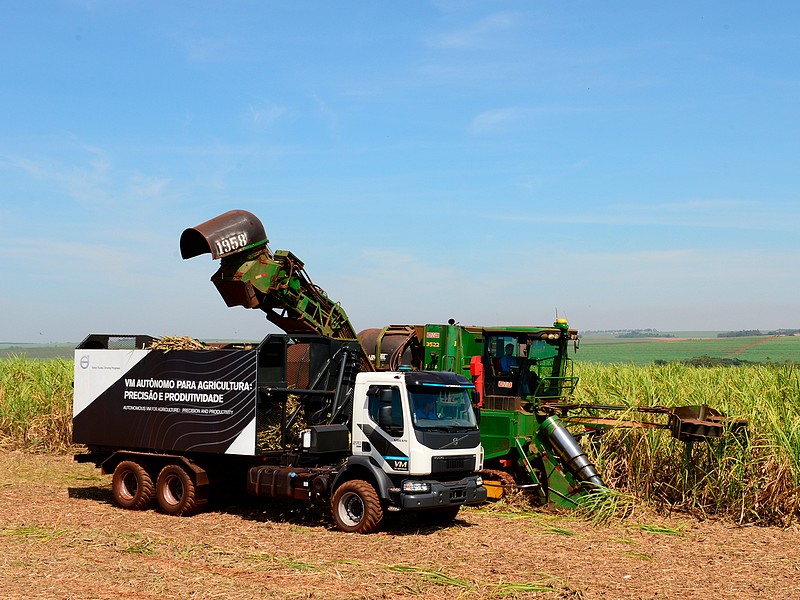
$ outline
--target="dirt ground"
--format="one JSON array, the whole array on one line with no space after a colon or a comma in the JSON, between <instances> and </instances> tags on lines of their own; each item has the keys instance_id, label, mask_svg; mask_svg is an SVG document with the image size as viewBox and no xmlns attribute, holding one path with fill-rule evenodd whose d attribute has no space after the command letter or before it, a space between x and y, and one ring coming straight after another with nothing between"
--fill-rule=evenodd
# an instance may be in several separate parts
<instances>
[{"instance_id":1,"label":"dirt ground","mask_svg":"<svg viewBox=\"0 0 800 600\"><path fill-rule=\"evenodd\" d=\"M12 453L0 456L0 596L4 598L112 599L209 598L432 598L451 597L474 598L795 598L800 584L800 537L795 529L740 527L730 523L642 516L600 527L574 516L547 511L521 515L498 512L496 507L462 510L454 525L447 527L427 526L412 518L399 519L377 534L365 536L336 532L326 514L301 505L243 503L225 506L188 518L169 517L152 510L134 512L118 509L111 503L110 476L101 477L92 465L75 464L69 456L40 456Z\"/></svg>"}]
</instances>

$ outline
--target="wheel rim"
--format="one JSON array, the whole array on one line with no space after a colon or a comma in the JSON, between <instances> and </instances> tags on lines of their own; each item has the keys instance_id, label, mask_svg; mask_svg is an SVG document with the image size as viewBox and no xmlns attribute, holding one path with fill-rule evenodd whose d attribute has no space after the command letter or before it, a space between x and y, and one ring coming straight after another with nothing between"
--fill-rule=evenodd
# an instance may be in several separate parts
<instances>
[{"instance_id":1,"label":"wheel rim","mask_svg":"<svg viewBox=\"0 0 800 600\"><path fill-rule=\"evenodd\" d=\"M163 498L166 503L170 505L175 505L179 504L183 496L184 492L183 484L179 477L172 475L166 479L164 487Z\"/></svg>"},{"instance_id":2,"label":"wheel rim","mask_svg":"<svg viewBox=\"0 0 800 600\"><path fill-rule=\"evenodd\" d=\"M131 471L126 471L121 478L120 492L120 496L127 500L131 500L136 494L138 490L138 480L135 474Z\"/></svg>"},{"instance_id":3,"label":"wheel rim","mask_svg":"<svg viewBox=\"0 0 800 600\"><path fill-rule=\"evenodd\" d=\"M341 499L339 506L339 516L343 523L349 526L355 526L359 524L363 518L364 514L364 502L358 494L347 492Z\"/></svg>"}]
</instances>

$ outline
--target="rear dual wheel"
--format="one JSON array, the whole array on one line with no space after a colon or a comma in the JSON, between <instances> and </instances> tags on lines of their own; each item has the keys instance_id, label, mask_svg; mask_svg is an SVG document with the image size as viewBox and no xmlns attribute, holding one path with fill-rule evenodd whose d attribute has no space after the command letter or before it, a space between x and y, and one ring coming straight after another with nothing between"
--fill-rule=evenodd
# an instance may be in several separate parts
<instances>
[{"instance_id":1,"label":"rear dual wheel","mask_svg":"<svg viewBox=\"0 0 800 600\"><path fill-rule=\"evenodd\" d=\"M121 461L114 470L112 481L112 493L115 503L122 508L133 510L140 510L148 507L155 496L155 487L150 475L144 467L135 461Z\"/></svg>"},{"instance_id":2,"label":"rear dual wheel","mask_svg":"<svg viewBox=\"0 0 800 600\"><path fill-rule=\"evenodd\" d=\"M164 513L176 516L186 516L196 513L202 504L197 497L197 487L191 476L179 464L168 464L161 471L158 476L155 495L159 506Z\"/></svg>"}]
</instances>

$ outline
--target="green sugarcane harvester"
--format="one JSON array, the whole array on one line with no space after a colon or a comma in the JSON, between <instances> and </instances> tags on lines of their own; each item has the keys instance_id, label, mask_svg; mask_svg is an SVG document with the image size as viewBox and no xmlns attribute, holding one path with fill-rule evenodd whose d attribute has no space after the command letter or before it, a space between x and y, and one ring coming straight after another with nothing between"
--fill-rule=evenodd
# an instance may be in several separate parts
<instances>
[{"instance_id":1,"label":"green sugarcane harvester","mask_svg":"<svg viewBox=\"0 0 800 600\"><path fill-rule=\"evenodd\" d=\"M303 263L291 251L271 251L262 223L248 211L233 210L183 232L181 239L182 258L189 258L210 250L213 258L221 258L221 265L211 279L228 306L262 309L270 321L288 333L314 333L344 340L359 340L365 353L360 367L366 371L429 370L448 371L472 377L477 391L476 405L480 408L480 432L484 453L484 480L491 498L500 498L509 488L529 491L543 503L550 502L564 506L576 506L581 496L604 486L602 479L567 426L578 425L593 431L611 427L630 426L668 429L673 436L687 443L722 436L727 431L744 426L744 421L732 420L706 405L671 408L661 406L636 408L639 413L663 415L665 422L593 417L599 411L628 411L628 406L576 403L572 395L579 379L574 375L568 350L571 343L577 351L579 333L561 318L551 326L499 327L461 326L451 319L448 324L396 325L356 332L341 305L333 300L307 276Z\"/></svg>"},{"instance_id":2,"label":"green sugarcane harvester","mask_svg":"<svg viewBox=\"0 0 800 600\"><path fill-rule=\"evenodd\" d=\"M471 376L479 395L481 442L484 448L484 482L491 498L499 498L508 490L521 489L532 493L543 503L549 502L568 507L576 506L580 497L604 485L600 476L567 426L580 427L584 433L600 433L612 427L626 427L666 429L676 438L687 443L720 437L728 431L745 426L747 422L730 419L706 405L677 407L653 406L632 408L624 405L577 403L573 397L578 382L569 353L570 344L576 351L579 343L578 331L569 328L566 319L557 319L552 326L492 327L461 326L450 320L448 324L406 325L367 330L359 334L363 346L370 349L370 358L379 369L398 368L409 363L416 368L452 371ZM628 417L631 412L648 415L650 420ZM612 417L625 410L626 419ZM651 418L660 415L660 422Z\"/></svg>"}]
</instances>

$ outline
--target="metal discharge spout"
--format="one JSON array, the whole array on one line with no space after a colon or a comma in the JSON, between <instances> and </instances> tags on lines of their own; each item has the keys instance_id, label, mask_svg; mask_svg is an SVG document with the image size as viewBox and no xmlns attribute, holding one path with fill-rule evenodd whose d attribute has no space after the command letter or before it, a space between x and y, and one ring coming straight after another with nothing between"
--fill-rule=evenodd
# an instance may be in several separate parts
<instances>
[{"instance_id":1,"label":"metal discharge spout","mask_svg":"<svg viewBox=\"0 0 800 600\"><path fill-rule=\"evenodd\" d=\"M339 303L329 298L323 290L313 283L305 271L303 262L292 253L284 250L271 251L263 225L253 214L243 210L232 210L184 231L180 240L181 256L186 259L210 252L213 259L220 259L220 266L211 279L227 306L263 310L270 321L288 333L314 333L339 339L357 341L357 335L345 312ZM366 372L375 370L362 351L362 367Z\"/></svg>"},{"instance_id":2,"label":"metal discharge spout","mask_svg":"<svg viewBox=\"0 0 800 600\"><path fill-rule=\"evenodd\" d=\"M583 450L557 416L552 415L542 423L542 427L550 443L564 462L568 470L580 481L595 487L606 487L601 478Z\"/></svg>"}]
</instances>

